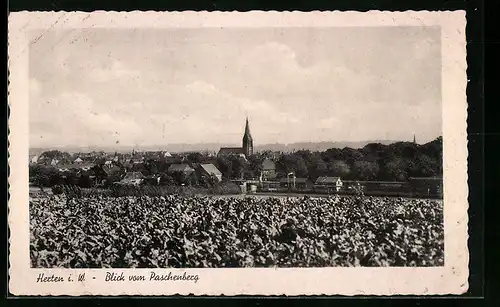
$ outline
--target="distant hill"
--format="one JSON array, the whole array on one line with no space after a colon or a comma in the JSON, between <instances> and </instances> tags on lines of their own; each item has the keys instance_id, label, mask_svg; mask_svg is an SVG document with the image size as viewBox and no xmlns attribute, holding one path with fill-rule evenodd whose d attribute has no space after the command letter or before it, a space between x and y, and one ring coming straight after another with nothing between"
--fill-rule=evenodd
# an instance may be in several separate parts
<instances>
[{"instance_id":1,"label":"distant hill","mask_svg":"<svg viewBox=\"0 0 500 307\"><path fill-rule=\"evenodd\" d=\"M256 151L264 151L268 150L275 151L290 152L300 150L320 151L324 151L331 148L337 148L341 149L347 147L355 149L362 148L366 145L372 143L380 143L384 145L388 145L399 141L379 140L374 140L372 141L350 142L302 142L287 144L268 144L255 146Z\"/></svg>"},{"instance_id":2,"label":"distant hill","mask_svg":"<svg viewBox=\"0 0 500 307\"><path fill-rule=\"evenodd\" d=\"M201 143L199 144L176 144L149 146L141 146L137 147L129 146L118 146L114 147L110 146L83 146L79 147L71 146L66 146L50 148L30 148L29 155L38 155L45 151L57 149L58 150L71 153L98 151L102 151L111 153L116 151L121 153L130 152L135 149L137 151L160 151L162 150L172 152L207 151L218 152L221 147L236 147L242 145L234 144L212 143ZM379 143L388 145L399 141L391 140L373 140L371 141L349 142L300 142L288 144L266 144L254 146L256 151L275 151L290 152L300 150L323 151L332 148L343 148L347 147L355 149L361 148L370 143Z\"/></svg>"}]
</instances>

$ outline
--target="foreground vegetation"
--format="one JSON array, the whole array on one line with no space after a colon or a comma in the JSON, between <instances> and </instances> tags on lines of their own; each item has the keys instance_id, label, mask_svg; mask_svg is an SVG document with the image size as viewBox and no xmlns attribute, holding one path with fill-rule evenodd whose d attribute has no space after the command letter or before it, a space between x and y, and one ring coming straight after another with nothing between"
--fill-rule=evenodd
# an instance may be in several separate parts
<instances>
[{"instance_id":1,"label":"foreground vegetation","mask_svg":"<svg viewBox=\"0 0 500 307\"><path fill-rule=\"evenodd\" d=\"M439 266L444 264L443 201L396 198L357 198L351 197L315 198L244 198L170 195L164 196L126 196L116 197L101 195L74 197L62 194L50 196L46 195L30 199L30 248L32 267L45 267L97 268L106 267L120 268L139 267L297 267L352 266Z\"/></svg>"}]
</instances>

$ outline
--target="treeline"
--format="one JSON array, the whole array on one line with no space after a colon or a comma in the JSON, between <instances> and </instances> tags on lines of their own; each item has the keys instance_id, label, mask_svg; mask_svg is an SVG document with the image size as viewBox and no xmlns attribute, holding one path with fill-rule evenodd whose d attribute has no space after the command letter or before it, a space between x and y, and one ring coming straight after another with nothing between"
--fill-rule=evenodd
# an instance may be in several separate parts
<instances>
[{"instance_id":1,"label":"treeline","mask_svg":"<svg viewBox=\"0 0 500 307\"><path fill-rule=\"evenodd\" d=\"M360 149L345 148L341 149L334 148L321 152L315 152L307 150L303 150L290 153L281 153L265 152L254 155L247 160L240 157L222 157L217 159L216 164L225 177L236 178L236 177L257 178L262 170L262 163L267 157L275 160L277 177L284 177L292 171L298 177L310 178L314 180L320 176L337 176L347 180L407 181L409 177L425 177L442 176L442 138L440 137L431 142L421 145L410 142L399 142L388 145L376 143L369 144Z\"/></svg>"}]
</instances>

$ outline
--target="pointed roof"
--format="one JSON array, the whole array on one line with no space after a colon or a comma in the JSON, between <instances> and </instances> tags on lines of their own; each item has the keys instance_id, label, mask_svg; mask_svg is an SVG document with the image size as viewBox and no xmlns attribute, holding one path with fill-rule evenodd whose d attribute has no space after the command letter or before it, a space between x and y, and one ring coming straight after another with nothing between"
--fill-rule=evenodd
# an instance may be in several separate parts
<instances>
[{"instance_id":1,"label":"pointed roof","mask_svg":"<svg viewBox=\"0 0 500 307\"><path fill-rule=\"evenodd\" d=\"M201 164L199 165L206 173L215 175L217 176L221 176L222 174L219 169L212 164Z\"/></svg>"},{"instance_id":2,"label":"pointed roof","mask_svg":"<svg viewBox=\"0 0 500 307\"><path fill-rule=\"evenodd\" d=\"M195 170L188 165L189 164L173 164L168 168L168 172L192 172Z\"/></svg>"},{"instance_id":3,"label":"pointed roof","mask_svg":"<svg viewBox=\"0 0 500 307\"><path fill-rule=\"evenodd\" d=\"M127 173L126 173L123 179L124 180L130 180L143 179L144 177L144 175L140 172L129 172Z\"/></svg>"},{"instance_id":4,"label":"pointed roof","mask_svg":"<svg viewBox=\"0 0 500 307\"><path fill-rule=\"evenodd\" d=\"M218 153L219 156L224 155L238 155L243 153L243 149L240 147L221 147Z\"/></svg>"},{"instance_id":5,"label":"pointed roof","mask_svg":"<svg viewBox=\"0 0 500 307\"><path fill-rule=\"evenodd\" d=\"M320 176L322 177L318 177L315 183L318 184L335 184L340 178L341 177L336 177Z\"/></svg>"},{"instance_id":6,"label":"pointed roof","mask_svg":"<svg viewBox=\"0 0 500 307\"><path fill-rule=\"evenodd\" d=\"M249 126L249 122L248 117L246 117L246 121L245 130L244 137L252 139L250 138L252 138L251 135Z\"/></svg>"}]
</instances>

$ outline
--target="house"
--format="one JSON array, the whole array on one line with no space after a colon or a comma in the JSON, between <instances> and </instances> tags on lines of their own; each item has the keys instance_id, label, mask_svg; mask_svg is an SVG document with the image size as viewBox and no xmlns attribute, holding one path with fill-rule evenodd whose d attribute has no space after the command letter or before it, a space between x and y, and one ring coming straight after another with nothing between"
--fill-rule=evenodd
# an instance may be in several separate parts
<instances>
[{"instance_id":1,"label":"house","mask_svg":"<svg viewBox=\"0 0 500 307\"><path fill-rule=\"evenodd\" d=\"M314 185L314 190L320 192L338 192L342 189L343 185L343 183L340 177L328 177L324 176L326 177L318 177Z\"/></svg>"},{"instance_id":2,"label":"house","mask_svg":"<svg viewBox=\"0 0 500 307\"><path fill-rule=\"evenodd\" d=\"M134 158L133 158L130 160L132 164L139 164L144 162L144 157L136 157Z\"/></svg>"},{"instance_id":3,"label":"house","mask_svg":"<svg viewBox=\"0 0 500 307\"><path fill-rule=\"evenodd\" d=\"M187 164L171 164L167 171L168 174L175 176L178 183L184 183L195 171L195 169L194 169Z\"/></svg>"},{"instance_id":4,"label":"house","mask_svg":"<svg viewBox=\"0 0 500 307\"><path fill-rule=\"evenodd\" d=\"M276 167L275 163L271 160L269 159L265 159L262 163L261 179L262 181L273 180L276 178Z\"/></svg>"},{"instance_id":5,"label":"house","mask_svg":"<svg viewBox=\"0 0 500 307\"><path fill-rule=\"evenodd\" d=\"M420 196L432 196L443 197L443 181L442 177L412 177L408 179L413 193Z\"/></svg>"},{"instance_id":6,"label":"house","mask_svg":"<svg viewBox=\"0 0 500 307\"><path fill-rule=\"evenodd\" d=\"M279 180L279 184L281 188L285 188L293 190L299 190L301 191L312 190L313 186L314 185L312 181L307 178L283 178Z\"/></svg>"},{"instance_id":7,"label":"house","mask_svg":"<svg viewBox=\"0 0 500 307\"><path fill-rule=\"evenodd\" d=\"M199 164L199 169L202 175L209 176L207 177L215 176L219 182L222 181L222 174L217 168L217 167L212 164Z\"/></svg>"},{"instance_id":8,"label":"house","mask_svg":"<svg viewBox=\"0 0 500 307\"><path fill-rule=\"evenodd\" d=\"M144 175L140 172L127 172L124 177L119 183L119 184L124 185L140 185L144 180Z\"/></svg>"},{"instance_id":9,"label":"house","mask_svg":"<svg viewBox=\"0 0 500 307\"><path fill-rule=\"evenodd\" d=\"M194 169L187 164L172 164L168 169L168 173L182 172L183 173L191 173L195 171Z\"/></svg>"},{"instance_id":10,"label":"house","mask_svg":"<svg viewBox=\"0 0 500 307\"><path fill-rule=\"evenodd\" d=\"M36 164L38 161L38 156L34 155L36 156L31 157L30 160L31 163Z\"/></svg>"},{"instance_id":11,"label":"house","mask_svg":"<svg viewBox=\"0 0 500 307\"><path fill-rule=\"evenodd\" d=\"M98 157L94 159L94 164L97 165L104 165L106 161L107 160L101 157Z\"/></svg>"},{"instance_id":12,"label":"house","mask_svg":"<svg viewBox=\"0 0 500 307\"><path fill-rule=\"evenodd\" d=\"M242 147L221 147L219 151L217 156L220 157L225 156L236 155L241 156L239 155L244 155L244 152Z\"/></svg>"},{"instance_id":13,"label":"house","mask_svg":"<svg viewBox=\"0 0 500 307\"><path fill-rule=\"evenodd\" d=\"M81 162L83 163L64 164L61 164L57 166L57 167L60 172L79 171L89 171L94 165L91 163L87 163Z\"/></svg>"},{"instance_id":14,"label":"house","mask_svg":"<svg viewBox=\"0 0 500 307\"><path fill-rule=\"evenodd\" d=\"M74 163L82 163L83 161L79 156L78 158L74 160Z\"/></svg>"},{"instance_id":15,"label":"house","mask_svg":"<svg viewBox=\"0 0 500 307\"><path fill-rule=\"evenodd\" d=\"M104 172L105 172L106 176L111 176L115 174L120 173L122 171L121 168L115 165L108 167L103 168Z\"/></svg>"}]
</instances>

